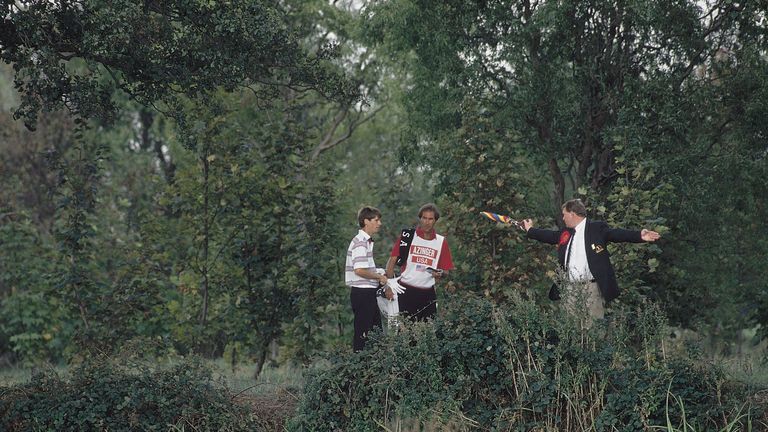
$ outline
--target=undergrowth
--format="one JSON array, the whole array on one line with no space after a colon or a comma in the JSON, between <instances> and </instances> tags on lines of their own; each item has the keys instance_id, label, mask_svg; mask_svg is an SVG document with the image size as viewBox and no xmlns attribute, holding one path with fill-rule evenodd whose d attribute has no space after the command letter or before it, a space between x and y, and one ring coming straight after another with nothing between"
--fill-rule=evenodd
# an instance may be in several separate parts
<instances>
[{"instance_id":1,"label":"undergrowth","mask_svg":"<svg viewBox=\"0 0 768 432\"><path fill-rule=\"evenodd\" d=\"M747 387L728 379L717 365L689 357L690 353L666 354L662 343L666 326L659 312L651 304L641 310L618 312L584 330L580 325L584 320L556 310L544 310L524 300L500 307L485 299L468 294L448 304L434 323L404 324L398 334L376 335L365 351L334 356L309 373L300 407L289 428L298 431L400 430L431 430L572 431L639 431L665 425L697 424L700 430L737 430L761 415L757 407L745 404ZM668 403L669 394L682 403Z\"/></svg>"}]
</instances>

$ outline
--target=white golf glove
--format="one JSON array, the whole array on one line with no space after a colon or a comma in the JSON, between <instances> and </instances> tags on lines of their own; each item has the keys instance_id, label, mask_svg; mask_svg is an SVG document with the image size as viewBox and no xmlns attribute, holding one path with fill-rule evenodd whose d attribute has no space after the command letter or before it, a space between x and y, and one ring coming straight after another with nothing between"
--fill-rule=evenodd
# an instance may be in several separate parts
<instances>
[{"instance_id":1,"label":"white golf glove","mask_svg":"<svg viewBox=\"0 0 768 432\"><path fill-rule=\"evenodd\" d=\"M392 290L395 294L400 294L404 293L406 289L403 287L398 283L396 278L392 278L388 280L388 285Z\"/></svg>"}]
</instances>

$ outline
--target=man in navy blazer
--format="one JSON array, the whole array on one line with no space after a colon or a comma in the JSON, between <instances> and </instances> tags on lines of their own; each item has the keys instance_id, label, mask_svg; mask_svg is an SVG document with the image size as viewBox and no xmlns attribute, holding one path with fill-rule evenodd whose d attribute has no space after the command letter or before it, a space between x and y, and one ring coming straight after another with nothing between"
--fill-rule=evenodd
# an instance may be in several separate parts
<instances>
[{"instance_id":1,"label":"man in navy blazer","mask_svg":"<svg viewBox=\"0 0 768 432\"><path fill-rule=\"evenodd\" d=\"M558 256L560 265L565 271L571 286L585 286L585 295L590 317L597 318L604 318L604 304L618 297L619 290L607 247L608 242L653 242L660 238L660 233L645 229L638 231L609 227L606 222L589 220L586 216L586 208L580 199L572 199L562 205L562 214L566 229L558 231L533 228L532 219L524 219L523 224L527 237L541 242L558 245Z\"/></svg>"}]
</instances>

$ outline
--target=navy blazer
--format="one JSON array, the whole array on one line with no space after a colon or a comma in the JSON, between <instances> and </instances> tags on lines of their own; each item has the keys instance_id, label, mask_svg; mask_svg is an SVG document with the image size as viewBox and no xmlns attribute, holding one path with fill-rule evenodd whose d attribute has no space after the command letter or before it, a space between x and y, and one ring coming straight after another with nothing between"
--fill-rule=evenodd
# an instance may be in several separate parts
<instances>
[{"instance_id":1,"label":"navy blazer","mask_svg":"<svg viewBox=\"0 0 768 432\"><path fill-rule=\"evenodd\" d=\"M626 242L639 243L643 242L640 231L617 228L610 228L605 221L592 221L587 219L585 229L585 244L587 260L589 268L597 283L603 297L607 303L619 296L619 291L614 270L610 261L610 255L607 248L608 242ZM527 233L527 237L542 242L557 245L564 230L551 230L530 228ZM558 247L558 257L561 267L565 268L565 257L566 247ZM575 230L567 229L572 235Z\"/></svg>"}]
</instances>

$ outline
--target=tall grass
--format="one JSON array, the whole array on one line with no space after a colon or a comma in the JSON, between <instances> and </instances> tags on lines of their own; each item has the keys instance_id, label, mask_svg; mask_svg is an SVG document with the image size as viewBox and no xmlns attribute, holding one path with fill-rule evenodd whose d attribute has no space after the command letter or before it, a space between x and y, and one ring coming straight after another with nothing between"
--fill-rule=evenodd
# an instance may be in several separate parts
<instances>
[{"instance_id":1,"label":"tall grass","mask_svg":"<svg viewBox=\"0 0 768 432\"><path fill-rule=\"evenodd\" d=\"M666 402L666 425L662 426L652 426L652 430L658 430L670 432L710 432L707 430L698 428L689 423L686 413L685 405L683 399L675 395L668 391ZM744 412L748 406L744 405L731 415L731 420L727 422L723 428L718 430L718 432L751 432L755 430L765 431L768 425L759 421L760 429L753 429L753 423L752 416L749 409ZM678 424L673 424L670 414L670 398L674 401L681 413L681 418Z\"/></svg>"}]
</instances>

